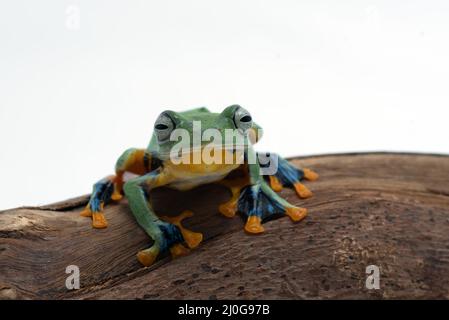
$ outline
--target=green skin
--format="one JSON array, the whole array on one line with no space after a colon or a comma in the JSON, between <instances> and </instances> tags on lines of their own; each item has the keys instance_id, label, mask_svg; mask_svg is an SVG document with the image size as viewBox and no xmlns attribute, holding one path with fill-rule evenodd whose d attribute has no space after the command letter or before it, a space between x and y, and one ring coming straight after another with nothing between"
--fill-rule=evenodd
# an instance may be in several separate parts
<instances>
[{"instance_id":1,"label":"green skin","mask_svg":"<svg viewBox=\"0 0 449 320\"><path fill-rule=\"evenodd\" d=\"M103 206L110 198L109 186L115 186L115 201L120 198L119 194L124 193L128 200L131 210L140 226L155 241L151 247L138 253L139 260L145 265L151 265L159 254L181 243L187 243L191 249L198 244L191 245L180 231L183 226L162 220L154 211L148 197L148 192L162 186L182 190L190 189L206 183L221 182L226 175L243 166L232 164L225 164L217 166L203 164L179 165L173 163L169 155L179 142L167 140L162 141L155 131L145 153L147 157L146 170L136 172L139 176L125 182L121 181L124 172L133 172L132 168L138 166L142 159L136 156L140 149L128 149L118 160L116 166L116 176L98 183L106 188L101 189L96 185L90 201L86 209L88 214L102 215ZM192 142L194 138L193 121L200 121L202 133L208 129L217 129L224 138L226 129L236 130L236 115L243 110L239 105L234 105L227 108L221 113L211 113L205 107L179 113L171 111L163 112L173 123L173 129L184 129L189 135ZM247 171L248 182L245 187L250 187L253 193L262 193L274 203L285 209L300 209L289 203L280 197L265 180L258 162L250 163L246 162L244 167ZM243 124L248 126L238 132L242 139L239 147L243 147L247 159L252 157L257 158L253 145L260 137L261 128L251 120ZM97 222L97 227L94 220L94 227L102 228L106 226L106 221L102 224ZM201 148L210 145L211 141L201 141ZM94 206L96 199L102 203L100 210ZM213 141L215 145L224 145L224 141ZM172 251L172 255L182 255L177 251ZM248 214L248 219L255 213ZM150 157L151 165L147 164Z\"/></svg>"}]
</instances>

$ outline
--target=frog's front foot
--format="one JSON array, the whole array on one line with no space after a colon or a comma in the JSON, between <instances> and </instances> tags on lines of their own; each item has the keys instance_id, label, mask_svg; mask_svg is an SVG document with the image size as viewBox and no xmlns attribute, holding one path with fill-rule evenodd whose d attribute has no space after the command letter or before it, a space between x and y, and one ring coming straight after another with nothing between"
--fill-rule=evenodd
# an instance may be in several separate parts
<instances>
[{"instance_id":1,"label":"frog's front foot","mask_svg":"<svg viewBox=\"0 0 449 320\"><path fill-rule=\"evenodd\" d=\"M248 217L244 228L247 233L254 234L259 234L264 232L265 230L262 225L262 221L261 217L254 215ZM284 213L294 222L299 222L307 216L307 209L299 207L292 207L285 208Z\"/></svg>"},{"instance_id":2,"label":"frog's front foot","mask_svg":"<svg viewBox=\"0 0 449 320\"><path fill-rule=\"evenodd\" d=\"M116 183L116 176L109 176L97 182L93 187L93 191L90 198L88 203L80 215L84 217L92 217L92 226L97 229L101 229L106 228L108 224L103 212L104 212L104 206L112 200L119 201L122 197Z\"/></svg>"},{"instance_id":3,"label":"frog's front foot","mask_svg":"<svg viewBox=\"0 0 449 320\"><path fill-rule=\"evenodd\" d=\"M156 242L153 246L147 249L142 250L137 253L137 258L141 264L147 267L152 265L156 260L160 252L160 247Z\"/></svg>"},{"instance_id":4,"label":"frog's front foot","mask_svg":"<svg viewBox=\"0 0 449 320\"><path fill-rule=\"evenodd\" d=\"M93 212L89 203L85 208L80 214L81 216L86 217L91 217L92 219L92 227L98 229L100 229L107 228L108 224L103 212L104 205L100 203L100 206L98 210Z\"/></svg>"},{"instance_id":5,"label":"frog's front foot","mask_svg":"<svg viewBox=\"0 0 449 320\"><path fill-rule=\"evenodd\" d=\"M299 222L307 216L307 209L295 206L280 198L265 182L260 185L254 185L246 187L242 190L241 195L238 201L238 210L247 215L247 221L244 228L247 233L254 234L259 234L265 231L262 225L263 220L279 214L284 214L290 217L293 222Z\"/></svg>"},{"instance_id":6,"label":"frog's front foot","mask_svg":"<svg viewBox=\"0 0 449 320\"><path fill-rule=\"evenodd\" d=\"M161 217L162 222L157 225L160 231L158 237L152 247L138 252L137 258L144 266L148 267L154 263L160 253L169 250L173 258L188 255L190 250L195 248L203 241L203 235L200 233L194 232L183 227L181 223L184 219L192 216L194 214L190 211L184 211L182 214L174 217L165 216Z\"/></svg>"},{"instance_id":7,"label":"frog's front foot","mask_svg":"<svg viewBox=\"0 0 449 320\"><path fill-rule=\"evenodd\" d=\"M296 207L288 207L290 208L286 208L285 214L288 215L293 222L298 222L305 218L307 215L308 211L306 208Z\"/></svg>"},{"instance_id":8,"label":"frog's front foot","mask_svg":"<svg viewBox=\"0 0 449 320\"><path fill-rule=\"evenodd\" d=\"M264 232L265 230L261 224L262 223L262 219L260 217L253 215L255 216L249 216L247 219L247 221L244 228L246 232L250 233L251 234L259 234Z\"/></svg>"},{"instance_id":9,"label":"frog's front foot","mask_svg":"<svg viewBox=\"0 0 449 320\"><path fill-rule=\"evenodd\" d=\"M201 243L203 239L203 235L200 233L194 232L183 227L181 223L185 218L193 217L193 213L187 210L177 216L173 217L164 216L160 218L163 220L170 223L178 227L184 240L188 247L192 249L197 247ZM176 252L180 251L179 249L175 249Z\"/></svg>"}]
</instances>

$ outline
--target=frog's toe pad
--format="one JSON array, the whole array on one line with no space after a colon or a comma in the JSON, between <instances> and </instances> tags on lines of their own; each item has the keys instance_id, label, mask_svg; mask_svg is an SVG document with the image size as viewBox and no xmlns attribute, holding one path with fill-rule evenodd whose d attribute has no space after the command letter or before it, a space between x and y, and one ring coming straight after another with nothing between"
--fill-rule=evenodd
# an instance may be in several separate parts
<instances>
[{"instance_id":1,"label":"frog's toe pad","mask_svg":"<svg viewBox=\"0 0 449 320\"><path fill-rule=\"evenodd\" d=\"M184 228L180 230L182 231L181 232L185 241L189 248L193 249L194 248L195 248L202 242L203 238L203 234L201 233L193 232Z\"/></svg>"},{"instance_id":2,"label":"frog's toe pad","mask_svg":"<svg viewBox=\"0 0 449 320\"><path fill-rule=\"evenodd\" d=\"M101 212L96 212L92 213L92 226L97 229L100 229L107 228L108 224L106 219L103 213Z\"/></svg>"},{"instance_id":3,"label":"frog's toe pad","mask_svg":"<svg viewBox=\"0 0 449 320\"><path fill-rule=\"evenodd\" d=\"M245 227L244 226L245 231L251 234L259 234L264 232L265 230L263 226L261 224L261 218L257 216L250 216L247 221Z\"/></svg>"},{"instance_id":4,"label":"frog's toe pad","mask_svg":"<svg viewBox=\"0 0 449 320\"><path fill-rule=\"evenodd\" d=\"M271 187L275 192L279 192L283 190L283 186L279 179L275 176L269 176L270 184Z\"/></svg>"},{"instance_id":5,"label":"frog's toe pad","mask_svg":"<svg viewBox=\"0 0 449 320\"><path fill-rule=\"evenodd\" d=\"M292 208L287 208L285 213L290 217L292 221L297 222L298 222L305 218L306 217L308 212L307 209L298 207L290 207Z\"/></svg>"},{"instance_id":6,"label":"frog's toe pad","mask_svg":"<svg viewBox=\"0 0 449 320\"><path fill-rule=\"evenodd\" d=\"M175 258L188 255L190 252L190 250L183 245L179 243L177 244L176 244L169 248L173 258Z\"/></svg>"},{"instance_id":7,"label":"frog's toe pad","mask_svg":"<svg viewBox=\"0 0 449 320\"><path fill-rule=\"evenodd\" d=\"M237 203L233 202L232 203L228 202L230 203L225 203L220 205L219 208L219 212L226 217L231 218L232 218L235 216L237 209Z\"/></svg>"},{"instance_id":8,"label":"frog's toe pad","mask_svg":"<svg viewBox=\"0 0 449 320\"><path fill-rule=\"evenodd\" d=\"M81 210L80 216L85 217L92 217L92 212L89 207L88 205L85 209L84 208L82 212Z\"/></svg>"},{"instance_id":9,"label":"frog's toe pad","mask_svg":"<svg viewBox=\"0 0 449 320\"><path fill-rule=\"evenodd\" d=\"M294 186L296 192L300 198L304 198L303 199L312 197L313 193L304 185L298 182L299 183L295 183Z\"/></svg>"},{"instance_id":10,"label":"frog's toe pad","mask_svg":"<svg viewBox=\"0 0 449 320\"><path fill-rule=\"evenodd\" d=\"M310 181L314 181L318 179L319 177L319 175L315 172L309 169L305 168L303 169L304 177L304 178Z\"/></svg>"},{"instance_id":11,"label":"frog's toe pad","mask_svg":"<svg viewBox=\"0 0 449 320\"><path fill-rule=\"evenodd\" d=\"M139 262L143 265L147 267L152 265L155 261L159 253L159 252L158 248L157 248L153 246L153 247L143 250L139 251L137 254L137 258Z\"/></svg>"},{"instance_id":12,"label":"frog's toe pad","mask_svg":"<svg viewBox=\"0 0 449 320\"><path fill-rule=\"evenodd\" d=\"M190 248L195 248L201 243L203 239L203 235L200 233L194 232L183 227L181 223L185 218L188 218L193 216L193 212L187 210L177 216L173 217L164 216L160 218L165 221L171 223L176 226L178 227L185 242L188 246ZM178 249L174 249L178 251L180 250Z\"/></svg>"}]
</instances>

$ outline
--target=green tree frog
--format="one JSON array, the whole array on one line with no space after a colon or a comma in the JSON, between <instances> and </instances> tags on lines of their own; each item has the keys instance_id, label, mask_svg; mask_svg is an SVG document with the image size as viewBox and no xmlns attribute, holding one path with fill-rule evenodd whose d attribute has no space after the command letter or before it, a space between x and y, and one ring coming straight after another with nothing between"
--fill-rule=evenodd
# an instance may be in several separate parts
<instances>
[{"instance_id":1,"label":"green tree frog","mask_svg":"<svg viewBox=\"0 0 449 320\"><path fill-rule=\"evenodd\" d=\"M181 224L182 220L193 215L191 211L184 211L181 215L174 217L161 217L153 210L149 195L154 189L162 186L183 191L209 183L218 183L228 187L232 195L229 201L220 205L218 211L223 215L232 219L238 212L246 217L245 231L250 234L257 234L265 231L261 223L274 215L284 214L290 217L295 223L306 217L307 209L292 205L277 194L284 186L294 188L299 198L307 198L313 195L301 180L315 180L319 177L313 170L297 168L284 159L274 154L257 153L253 147L262 137L262 129L255 122L247 110L238 105L231 105L220 113L213 113L204 107L183 112L163 111L156 121L151 141L146 149L131 148L125 151L117 161L114 175L105 178L96 183L86 208L81 212L82 216L91 217L93 228L107 228L107 222L104 215L104 206L111 201L120 201L123 196L127 197L131 210L138 223L153 240L153 245L137 253L138 260L145 266L151 266L160 254L169 251L175 257L184 255L200 244L203 239L202 234L187 229ZM126 178L126 173L131 173L135 176L130 179Z\"/></svg>"}]
</instances>

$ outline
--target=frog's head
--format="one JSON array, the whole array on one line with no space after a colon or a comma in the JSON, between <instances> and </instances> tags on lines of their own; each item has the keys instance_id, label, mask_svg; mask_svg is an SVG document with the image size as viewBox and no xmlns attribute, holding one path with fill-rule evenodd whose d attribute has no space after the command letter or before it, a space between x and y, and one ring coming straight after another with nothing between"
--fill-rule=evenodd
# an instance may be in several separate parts
<instances>
[{"instance_id":1,"label":"frog's head","mask_svg":"<svg viewBox=\"0 0 449 320\"><path fill-rule=\"evenodd\" d=\"M212 147L219 148L225 152L233 152L247 148L256 143L262 137L262 129L254 122L252 117L247 110L238 105L233 105L228 107L220 113L211 113L205 107L184 112L164 111L155 122L153 139L157 145L158 151L161 157L167 159L168 155L179 151L181 143L183 144L183 153L187 152L192 153Z\"/></svg>"}]
</instances>

